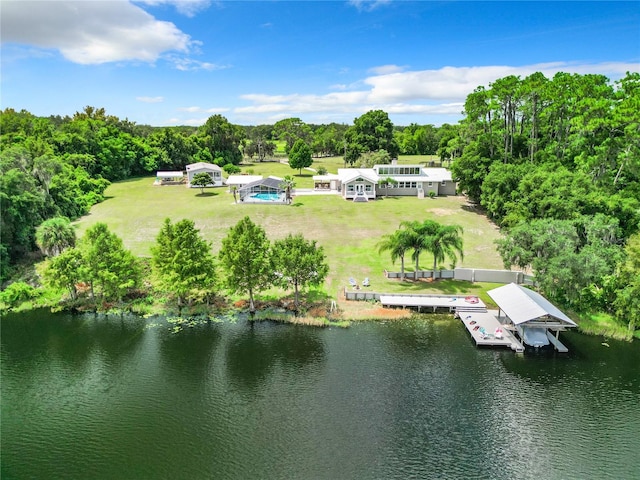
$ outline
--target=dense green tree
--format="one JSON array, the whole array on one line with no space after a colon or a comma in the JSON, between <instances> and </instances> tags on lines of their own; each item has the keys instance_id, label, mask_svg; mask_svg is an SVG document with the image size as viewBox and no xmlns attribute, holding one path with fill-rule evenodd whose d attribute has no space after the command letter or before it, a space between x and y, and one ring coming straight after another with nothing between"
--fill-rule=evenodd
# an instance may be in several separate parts
<instances>
[{"instance_id":1,"label":"dense green tree","mask_svg":"<svg viewBox=\"0 0 640 480\"><path fill-rule=\"evenodd\" d=\"M207 152L206 158L196 154L194 159L201 161L206 161L211 162L215 159L223 159L218 162L221 167L228 163L237 165L241 163L242 159L242 154L239 147L244 139L244 130L240 127L229 123L227 119L220 115L215 115L208 118L204 125L200 128L198 133L197 142L201 148Z\"/></svg>"},{"instance_id":2,"label":"dense green tree","mask_svg":"<svg viewBox=\"0 0 640 480\"><path fill-rule=\"evenodd\" d=\"M583 216L573 220L536 219L529 222L524 222L510 229L504 238L496 242L506 268L516 265L521 268L531 268L535 274L536 282L548 297L565 305L579 309L585 306L581 301L589 288L593 286L601 287L605 278L612 274L621 257L621 248L619 244L619 228L616 220L601 214L594 216Z\"/></svg>"},{"instance_id":3,"label":"dense green tree","mask_svg":"<svg viewBox=\"0 0 640 480\"><path fill-rule=\"evenodd\" d=\"M273 280L273 273L269 257L270 243L263 228L253 223L247 215L234 226L223 240L221 249L219 253L219 260L226 274L226 286L233 293L248 293L250 302L250 311L255 312L254 294L272 284Z\"/></svg>"},{"instance_id":4,"label":"dense green tree","mask_svg":"<svg viewBox=\"0 0 640 480\"><path fill-rule=\"evenodd\" d=\"M303 140L297 140L289 152L289 166L293 169L298 169L300 174L302 173L302 169L309 167L313 164L313 161L310 148Z\"/></svg>"},{"instance_id":5,"label":"dense green tree","mask_svg":"<svg viewBox=\"0 0 640 480\"><path fill-rule=\"evenodd\" d=\"M356 164L360 168L371 168L376 165L382 165L391 163L391 157L387 151L383 149L373 152L366 152L361 154Z\"/></svg>"},{"instance_id":6,"label":"dense green tree","mask_svg":"<svg viewBox=\"0 0 640 480\"><path fill-rule=\"evenodd\" d=\"M124 294L138 286L141 279L141 270L137 259L125 248L121 239L109 230L107 225L103 223L96 223L86 231L79 244L83 258L83 278L90 284L92 297L98 290L102 298L108 301L113 300L120 300Z\"/></svg>"},{"instance_id":7,"label":"dense green tree","mask_svg":"<svg viewBox=\"0 0 640 480\"><path fill-rule=\"evenodd\" d=\"M185 219L173 224L167 217L156 239L156 243L151 249L153 271L158 278L162 288L176 295L180 308L186 302L190 303L204 292L205 297L215 288L215 264L210 244L202 238L193 221Z\"/></svg>"},{"instance_id":8,"label":"dense green tree","mask_svg":"<svg viewBox=\"0 0 640 480\"><path fill-rule=\"evenodd\" d=\"M68 248L56 256L48 260L44 270L44 283L49 286L60 289L66 289L73 300L77 299L77 289L76 285L80 283L83 277L83 269L84 261L82 253L78 248Z\"/></svg>"},{"instance_id":9,"label":"dense green tree","mask_svg":"<svg viewBox=\"0 0 640 480\"><path fill-rule=\"evenodd\" d=\"M277 138L286 142L285 151L288 155L298 140L302 140L309 146L312 142L312 132L310 126L304 122L299 118L295 117L281 120L275 123L273 127L273 135Z\"/></svg>"},{"instance_id":10,"label":"dense green tree","mask_svg":"<svg viewBox=\"0 0 640 480\"><path fill-rule=\"evenodd\" d=\"M53 257L59 255L65 249L76 246L76 236L75 231L68 218L64 217L54 217L44 221L36 230L36 243L43 253L48 256Z\"/></svg>"},{"instance_id":11,"label":"dense green tree","mask_svg":"<svg viewBox=\"0 0 640 480\"><path fill-rule=\"evenodd\" d=\"M399 152L399 148L394 137L393 125L389 118L387 113L381 110L372 110L355 119L354 124L345 133L346 148L345 157L345 163L354 164L363 153L368 152L375 152L379 150L385 150L393 158L397 158Z\"/></svg>"},{"instance_id":12,"label":"dense green tree","mask_svg":"<svg viewBox=\"0 0 640 480\"><path fill-rule=\"evenodd\" d=\"M206 172L201 172L194 175L190 183L193 186L199 187L202 195L204 192L204 188L212 184L212 177Z\"/></svg>"},{"instance_id":13,"label":"dense green tree","mask_svg":"<svg viewBox=\"0 0 640 480\"><path fill-rule=\"evenodd\" d=\"M634 330L640 326L640 234L636 234L630 237L625 248L625 259L620 265L617 271L617 281L621 288L617 292L614 305L618 318L623 321L627 322L629 330Z\"/></svg>"},{"instance_id":14,"label":"dense green tree","mask_svg":"<svg viewBox=\"0 0 640 480\"><path fill-rule=\"evenodd\" d=\"M315 241L308 241L300 234L294 235L290 234L283 239L275 241L271 248L271 260L275 278L274 283L284 288L294 287L294 303L297 312L299 308L299 290L309 286L320 286L324 281L329 270L323 248L317 245Z\"/></svg>"},{"instance_id":15,"label":"dense green tree","mask_svg":"<svg viewBox=\"0 0 640 480\"><path fill-rule=\"evenodd\" d=\"M149 137L148 141L149 145L157 148L161 152L158 161L158 169L179 170L184 170L188 164L191 164L197 148L192 137L188 136L174 128L164 128L152 133Z\"/></svg>"}]
</instances>

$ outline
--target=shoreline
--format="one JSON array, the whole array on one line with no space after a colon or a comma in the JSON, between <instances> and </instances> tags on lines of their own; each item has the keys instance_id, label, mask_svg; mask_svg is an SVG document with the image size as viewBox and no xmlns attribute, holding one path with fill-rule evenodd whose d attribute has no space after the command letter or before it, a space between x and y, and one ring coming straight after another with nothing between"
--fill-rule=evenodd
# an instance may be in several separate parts
<instances>
[{"instance_id":1,"label":"shoreline","mask_svg":"<svg viewBox=\"0 0 640 480\"><path fill-rule=\"evenodd\" d=\"M231 301L219 299L209 305L202 304L184 308L169 307L158 302L141 304L134 301L117 304L87 302L61 303L50 298L49 302L25 301L16 307L2 310L0 315L8 312L23 313L39 309L47 309L53 313L92 314L111 315L115 316L132 315L143 318L162 317L174 319L176 324L182 326L175 331L181 330L183 326L192 326L193 319L202 318L213 319L226 317L239 314L251 317L250 321L260 322L264 321L318 328L335 327L348 328L352 323L370 321L377 322L409 320L419 313L409 308L390 308L381 306L379 302L347 300L343 298L331 299L331 303L336 307L332 310L326 299L301 302L301 315L294 315L293 301L285 297L277 300L256 299L256 310L252 316L247 308L248 302L244 300ZM586 320L583 316L577 321L580 334L595 336L630 342L640 335L630 335L626 328L610 323L602 323L595 319ZM435 315L429 312L420 312L419 315ZM454 314L444 313L454 319ZM572 316L577 316L574 311Z\"/></svg>"}]
</instances>

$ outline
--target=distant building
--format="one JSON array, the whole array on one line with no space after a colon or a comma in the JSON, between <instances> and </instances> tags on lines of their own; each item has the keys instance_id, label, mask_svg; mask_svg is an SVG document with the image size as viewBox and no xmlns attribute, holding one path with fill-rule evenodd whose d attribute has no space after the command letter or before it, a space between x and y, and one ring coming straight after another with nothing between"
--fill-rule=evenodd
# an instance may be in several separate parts
<instances>
[{"instance_id":1,"label":"distant building","mask_svg":"<svg viewBox=\"0 0 640 480\"><path fill-rule=\"evenodd\" d=\"M225 180L222 175L222 168L214 164L203 162L199 162L192 164L186 166L187 174L187 179L189 187L195 187L191 184L195 175L199 173L206 173L210 175L211 179L211 183L206 186L221 186L225 184Z\"/></svg>"},{"instance_id":2,"label":"distant building","mask_svg":"<svg viewBox=\"0 0 640 480\"><path fill-rule=\"evenodd\" d=\"M432 191L436 196L456 195L456 185L452 178L451 172L444 168L432 168L419 165L400 165L393 163L388 165L376 165L372 168L350 168L338 169L338 174L319 175L313 177L315 191L332 190L340 192L343 198L355 201L365 201L372 200L380 196L416 196L420 198L431 195Z\"/></svg>"}]
</instances>

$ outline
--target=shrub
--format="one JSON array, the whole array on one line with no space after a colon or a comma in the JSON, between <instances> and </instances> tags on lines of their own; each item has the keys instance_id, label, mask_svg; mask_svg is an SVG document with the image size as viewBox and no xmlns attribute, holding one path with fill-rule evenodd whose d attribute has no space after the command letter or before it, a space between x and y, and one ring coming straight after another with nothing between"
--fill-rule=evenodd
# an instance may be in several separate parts
<instances>
[{"instance_id":1,"label":"shrub","mask_svg":"<svg viewBox=\"0 0 640 480\"><path fill-rule=\"evenodd\" d=\"M19 305L23 302L33 298L37 295L35 288L24 282L15 282L8 286L4 291L0 292L0 302L5 304L9 308L13 308Z\"/></svg>"},{"instance_id":2,"label":"shrub","mask_svg":"<svg viewBox=\"0 0 640 480\"><path fill-rule=\"evenodd\" d=\"M223 171L229 175L236 174L240 173L241 169L236 165L229 163L223 166Z\"/></svg>"}]
</instances>

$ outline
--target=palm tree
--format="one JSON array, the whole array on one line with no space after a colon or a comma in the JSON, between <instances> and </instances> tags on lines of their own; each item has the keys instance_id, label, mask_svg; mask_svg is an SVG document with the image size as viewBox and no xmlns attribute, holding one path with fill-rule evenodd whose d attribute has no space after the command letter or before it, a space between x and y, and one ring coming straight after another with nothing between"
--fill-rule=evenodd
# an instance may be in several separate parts
<instances>
[{"instance_id":1,"label":"palm tree","mask_svg":"<svg viewBox=\"0 0 640 480\"><path fill-rule=\"evenodd\" d=\"M463 260L463 237L462 239L463 228L458 225L439 225L437 231L429 238L429 242L426 250L433 254L434 258L432 278L435 280L435 273L438 262L443 262L447 256L455 263L458 255Z\"/></svg>"},{"instance_id":2,"label":"palm tree","mask_svg":"<svg viewBox=\"0 0 640 480\"><path fill-rule=\"evenodd\" d=\"M427 220L421 223L417 221L407 221L401 222L400 226L405 228L404 238L408 248L413 249L412 258L415 262L414 280L418 280L419 262L419 257L422 251L426 250L430 252L430 238L437 230L440 225L438 223L431 220Z\"/></svg>"},{"instance_id":3,"label":"palm tree","mask_svg":"<svg viewBox=\"0 0 640 480\"><path fill-rule=\"evenodd\" d=\"M392 264L399 258L401 261L401 279L405 280L404 265L404 260L406 252L410 249L407 240L407 231L403 230L398 230L393 233L383 236L383 239L378 244L378 252L381 253L388 250L390 253Z\"/></svg>"},{"instance_id":4,"label":"palm tree","mask_svg":"<svg viewBox=\"0 0 640 480\"><path fill-rule=\"evenodd\" d=\"M280 184L280 188L284 189L285 191L285 196L287 203L291 203L291 194L292 190L295 186L295 182L292 176L287 175L283 178L281 183Z\"/></svg>"},{"instance_id":5,"label":"palm tree","mask_svg":"<svg viewBox=\"0 0 640 480\"><path fill-rule=\"evenodd\" d=\"M76 236L75 231L69 220L65 217L55 217L44 221L36 230L36 243L44 254L51 257L59 255L64 250L70 247L74 247L76 243Z\"/></svg>"}]
</instances>

